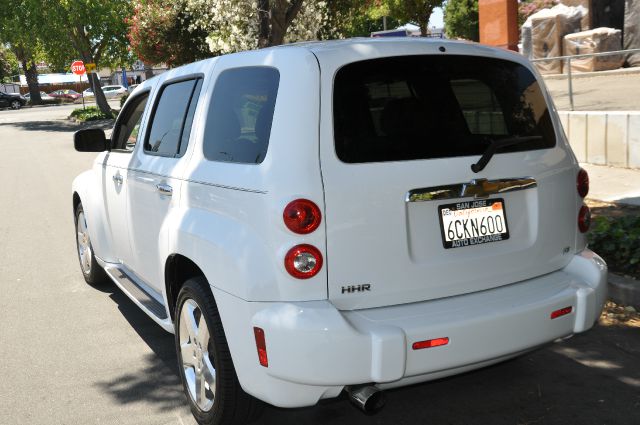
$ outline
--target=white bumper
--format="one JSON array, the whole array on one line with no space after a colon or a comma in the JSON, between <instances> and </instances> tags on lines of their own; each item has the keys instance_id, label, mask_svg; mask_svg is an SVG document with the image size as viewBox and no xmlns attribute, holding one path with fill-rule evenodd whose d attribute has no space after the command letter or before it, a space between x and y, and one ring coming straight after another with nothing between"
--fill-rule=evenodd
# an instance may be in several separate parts
<instances>
[{"instance_id":1,"label":"white bumper","mask_svg":"<svg viewBox=\"0 0 640 425\"><path fill-rule=\"evenodd\" d=\"M238 376L245 391L271 404L282 407L296 407L314 405L319 399L337 396L346 384L377 383L386 388L434 379L487 365L505 359L547 343L591 328L599 316L606 298L606 265L602 259L588 249L574 257L563 270L523 282L490 290L443 299L395 306L353 311L338 311L329 301L293 302L247 302L213 288L223 321ZM253 333L254 325L265 331L269 364L268 369L259 365ZM414 342L442 337L449 337L448 345L415 351L411 348ZM571 306L572 313L551 320L551 312Z\"/></svg>"}]
</instances>

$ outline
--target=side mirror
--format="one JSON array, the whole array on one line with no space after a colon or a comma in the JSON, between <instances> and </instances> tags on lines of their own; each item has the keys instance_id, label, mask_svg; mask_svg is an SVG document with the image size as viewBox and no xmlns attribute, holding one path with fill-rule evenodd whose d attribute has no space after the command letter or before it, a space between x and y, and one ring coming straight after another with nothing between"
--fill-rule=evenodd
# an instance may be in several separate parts
<instances>
[{"instance_id":1,"label":"side mirror","mask_svg":"<svg viewBox=\"0 0 640 425\"><path fill-rule=\"evenodd\" d=\"M74 147L79 152L102 152L109 149L109 144L104 131L101 129L85 129L74 132Z\"/></svg>"}]
</instances>

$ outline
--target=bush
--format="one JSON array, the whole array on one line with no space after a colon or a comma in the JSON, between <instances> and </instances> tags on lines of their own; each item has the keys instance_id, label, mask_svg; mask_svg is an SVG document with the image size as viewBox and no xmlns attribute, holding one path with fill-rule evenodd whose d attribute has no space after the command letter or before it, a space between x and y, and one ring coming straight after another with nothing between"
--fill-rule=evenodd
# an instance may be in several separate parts
<instances>
[{"instance_id":1,"label":"bush","mask_svg":"<svg viewBox=\"0 0 640 425\"><path fill-rule=\"evenodd\" d=\"M640 216L632 215L634 216L614 217L609 217L599 216L594 218L591 226L591 230L588 236L590 247L605 259L612 270L628 274L636 277L640 277Z\"/></svg>"},{"instance_id":2,"label":"bush","mask_svg":"<svg viewBox=\"0 0 640 425\"><path fill-rule=\"evenodd\" d=\"M113 118L111 114L104 114L100 109L95 106L87 106L89 107L75 109L70 116L73 117L82 122L100 120Z\"/></svg>"},{"instance_id":3,"label":"bush","mask_svg":"<svg viewBox=\"0 0 640 425\"><path fill-rule=\"evenodd\" d=\"M128 98L129 96L129 94L124 94L120 99L120 105L121 109L122 107Z\"/></svg>"}]
</instances>

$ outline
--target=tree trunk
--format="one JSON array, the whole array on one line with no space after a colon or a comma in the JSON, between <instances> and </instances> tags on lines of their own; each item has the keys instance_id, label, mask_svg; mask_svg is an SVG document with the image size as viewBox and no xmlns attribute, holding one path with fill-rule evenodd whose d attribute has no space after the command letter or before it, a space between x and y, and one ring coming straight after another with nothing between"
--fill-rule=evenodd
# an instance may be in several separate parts
<instances>
[{"instance_id":1,"label":"tree trunk","mask_svg":"<svg viewBox=\"0 0 640 425\"><path fill-rule=\"evenodd\" d=\"M88 73L87 76L93 90L97 105L101 112L109 116L113 116L113 112L107 101L105 96L102 90L99 77L97 73Z\"/></svg>"},{"instance_id":2,"label":"tree trunk","mask_svg":"<svg viewBox=\"0 0 640 425\"><path fill-rule=\"evenodd\" d=\"M144 62L143 63L145 76L145 80L151 79L154 76L153 71L151 64Z\"/></svg>"},{"instance_id":3,"label":"tree trunk","mask_svg":"<svg viewBox=\"0 0 640 425\"><path fill-rule=\"evenodd\" d=\"M264 48L269 46L270 29L271 25L270 18L271 13L270 8L269 0L258 0L259 33L258 38L258 48Z\"/></svg>"},{"instance_id":4,"label":"tree trunk","mask_svg":"<svg viewBox=\"0 0 640 425\"><path fill-rule=\"evenodd\" d=\"M34 106L42 103L39 87L37 69L34 60L26 60L23 58L20 62L24 72L29 90L31 102Z\"/></svg>"}]
</instances>

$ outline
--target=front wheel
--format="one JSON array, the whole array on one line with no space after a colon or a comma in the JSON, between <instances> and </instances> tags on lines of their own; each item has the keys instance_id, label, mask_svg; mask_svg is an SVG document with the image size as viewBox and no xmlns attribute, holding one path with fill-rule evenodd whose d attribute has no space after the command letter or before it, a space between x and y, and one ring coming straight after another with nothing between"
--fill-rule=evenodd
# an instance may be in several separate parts
<instances>
[{"instance_id":1,"label":"front wheel","mask_svg":"<svg viewBox=\"0 0 640 425\"><path fill-rule=\"evenodd\" d=\"M247 423L258 416L261 409L261 402L243 391L238 381L216 304L205 279L200 277L188 280L180 290L175 312L175 339L179 370L186 396L195 419L202 425L239 425Z\"/></svg>"},{"instance_id":2,"label":"front wheel","mask_svg":"<svg viewBox=\"0 0 640 425\"><path fill-rule=\"evenodd\" d=\"M77 252L80 265L85 281L92 286L97 286L105 283L109 280L103 269L96 261L90 239L85 214L81 203L76 209L75 216Z\"/></svg>"},{"instance_id":3,"label":"front wheel","mask_svg":"<svg viewBox=\"0 0 640 425\"><path fill-rule=\"evenodd\" d=\"M20 101L16 100L15 100L11 102L11 108L15 110L20 109L22 105Z\"/></svg>"}]
</instances>

